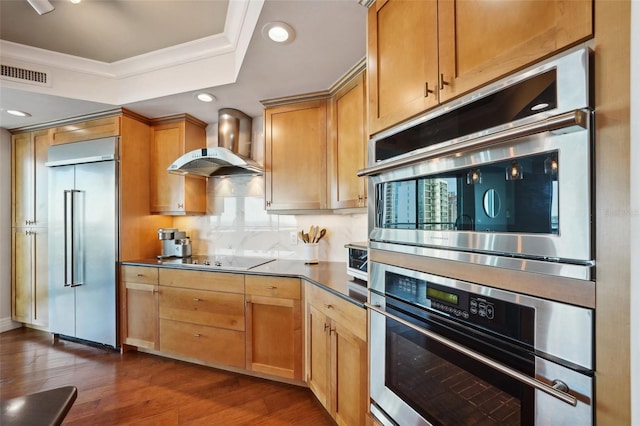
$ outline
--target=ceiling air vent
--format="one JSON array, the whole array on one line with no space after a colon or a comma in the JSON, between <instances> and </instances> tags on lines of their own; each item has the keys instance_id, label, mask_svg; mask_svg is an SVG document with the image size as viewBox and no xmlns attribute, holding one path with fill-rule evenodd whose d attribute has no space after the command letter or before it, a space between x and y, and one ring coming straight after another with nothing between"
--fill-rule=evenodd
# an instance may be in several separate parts
<instances>
[{"instance_id":1,"label":"ceiling air vent","mask_svg":"<svg viewBox=\"0 0 640 426\"><path fill-rule=\"evenodd\" d=\"M39 71L7 65L0 65L0 77L4 79L23 83L40 85L45 86L50 86L48 75L46 72Z\"/></svg>"}]
</instances>

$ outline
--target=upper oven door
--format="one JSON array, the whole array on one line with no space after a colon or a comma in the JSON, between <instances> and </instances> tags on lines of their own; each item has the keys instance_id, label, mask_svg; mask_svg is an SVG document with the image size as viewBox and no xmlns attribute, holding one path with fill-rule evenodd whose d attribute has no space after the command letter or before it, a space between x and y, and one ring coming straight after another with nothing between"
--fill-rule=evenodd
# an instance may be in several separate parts
<instances>
[{"instance_id":1,"label":"upper oven door","mask_svg":"<svg viewBox=\"0 0 640 426\"><path fill-rule=\"evenodd\" d=\"M591 156L590 129L574 125L559 132L542 132L485 147L452 153L381 173L371 178L375 191L375 210L372 218L373 228L369 237L374 241L447 248L485 253L505 254L581 263L592 261L591 188ZM588 122L589 114L585 112L582 120Z\"/></svg>"}]
</instances>

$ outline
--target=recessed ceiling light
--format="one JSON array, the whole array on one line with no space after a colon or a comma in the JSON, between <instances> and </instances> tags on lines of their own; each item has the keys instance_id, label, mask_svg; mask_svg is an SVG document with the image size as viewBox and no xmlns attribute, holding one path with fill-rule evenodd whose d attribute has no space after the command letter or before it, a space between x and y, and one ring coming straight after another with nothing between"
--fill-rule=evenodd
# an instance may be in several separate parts
<instances>
[{"instance_id":1,"label":"recessed ceiling light","mask_svg":"<svg viewBox=\"0 0 640 426\"><path fill-rule=\"evenodd\" d=\"M550 105L547 103L543 103L545 102L534 105L530 108L532 112L533 111L538 111L546 108Z\"/></svg>"},{"instance_id":2,"label":"recessed ceiling light","mask_svg":"<svg viewBox=\"0 0 640 426\"><path fill-rule=\"evenodd\" d=\"M262 33L265 38L272 41L283 44L290 43L294 40L295 36L295 32L291 26L283 22L271 22L264 25L262 29Z\"/></svg>"},{"instance_id":3,"label":"recessed ceiling light","mask_svg":"<svg viewBox=\"0 0 640 426\"><path fill-rule=\"evenodd\" d=\"M196 98L201 101L204 102L212 102L216 99L214 95L207 93L204 92L196 94Z\"/></svg>"},{"instance_id":4,"label":"recessed ceiling light","mask_svg":"<svg viewBox=\"0 0 640 426\"><path fill-rule=\"evenodd\" d=\"M80 0L68 0L72 3L74 4L78 4L82 1Z\"/></svg>"},{"instance_id":5,"label":"recessed ceiling light","mask_svg":"<svg viewBox=\"0 0 640 426\"><path fill-rule=\"evenodd\" d=\"M7 113L15 116L24 117L29 117L32 115L28 113L23 111L17 110L6 110Z\"/></svg>"}]
</instances>

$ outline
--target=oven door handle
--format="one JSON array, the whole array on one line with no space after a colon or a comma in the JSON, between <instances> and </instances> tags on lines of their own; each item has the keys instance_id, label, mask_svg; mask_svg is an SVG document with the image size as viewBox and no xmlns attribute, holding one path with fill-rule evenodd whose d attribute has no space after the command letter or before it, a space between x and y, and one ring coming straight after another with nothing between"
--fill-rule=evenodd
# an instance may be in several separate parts
<instances>
[{"instance_id":1,"label":"oven door handle","mask_svg":"<svg viewBox=\"0 0 640 426\"><path fill-rule=\"evenodd\" d=\"M532 135L543 132L551 132L562 129L566 130L571 129L585 130L589 125L589 114L587 110L578 109L547 118L543 120L508 129L495 134L490 134L465 141L446 145L439 148L427 149L421 149L411 155L379 162L367 168L360 170L356 173L358 177L369 176L374 176L392 169L421 162L437 156L442 156L468 149L474 149Z\"/></svg>"},{"instance_id":2,"label":"oven door handle","mask_svg":"<svg viewBox=\"0 0 640 426\"><path fill-rule=\"evenodd\" d=\"M384 316L400 323L446 346L471 358L517 380L524 384L546 393L566 403L575 407L577 404L577 399L568 393L559 389L564 389L569 390L566 384L558 380L554 381L554 386L550 386L545 383L499 363L490 358L469 349L455 342L441 336L436 333L413 324L382 309L380 305L373 305L369 303L365 303L365 307Z\"/></svg>"}]
</instances>

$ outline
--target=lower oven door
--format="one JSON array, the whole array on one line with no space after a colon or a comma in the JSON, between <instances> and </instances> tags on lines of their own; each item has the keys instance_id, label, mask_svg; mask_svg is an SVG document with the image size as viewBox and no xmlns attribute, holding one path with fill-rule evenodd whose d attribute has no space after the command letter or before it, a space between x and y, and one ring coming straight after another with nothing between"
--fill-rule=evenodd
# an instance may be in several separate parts
<instances>
[{"instance_id":1,"label":"lower oven door","mask_svg":"<svg viewBox=\"0 0 640 426\"><path fill-rule=\"evenodd\" d=\"M371 314L371 372L370 377L372 412L377 413L383 423L405 425L463 425L467 424L532 425L589 425L593 423L592 395L592 377L533 355L522 356L522 351L511 354L484 342L482 335L472 333L467 337L473 349L461 344L460 332L424 318L413 316L395 306L397 302L372 292L369 306Z\"/></svg>"}]
</instances>

